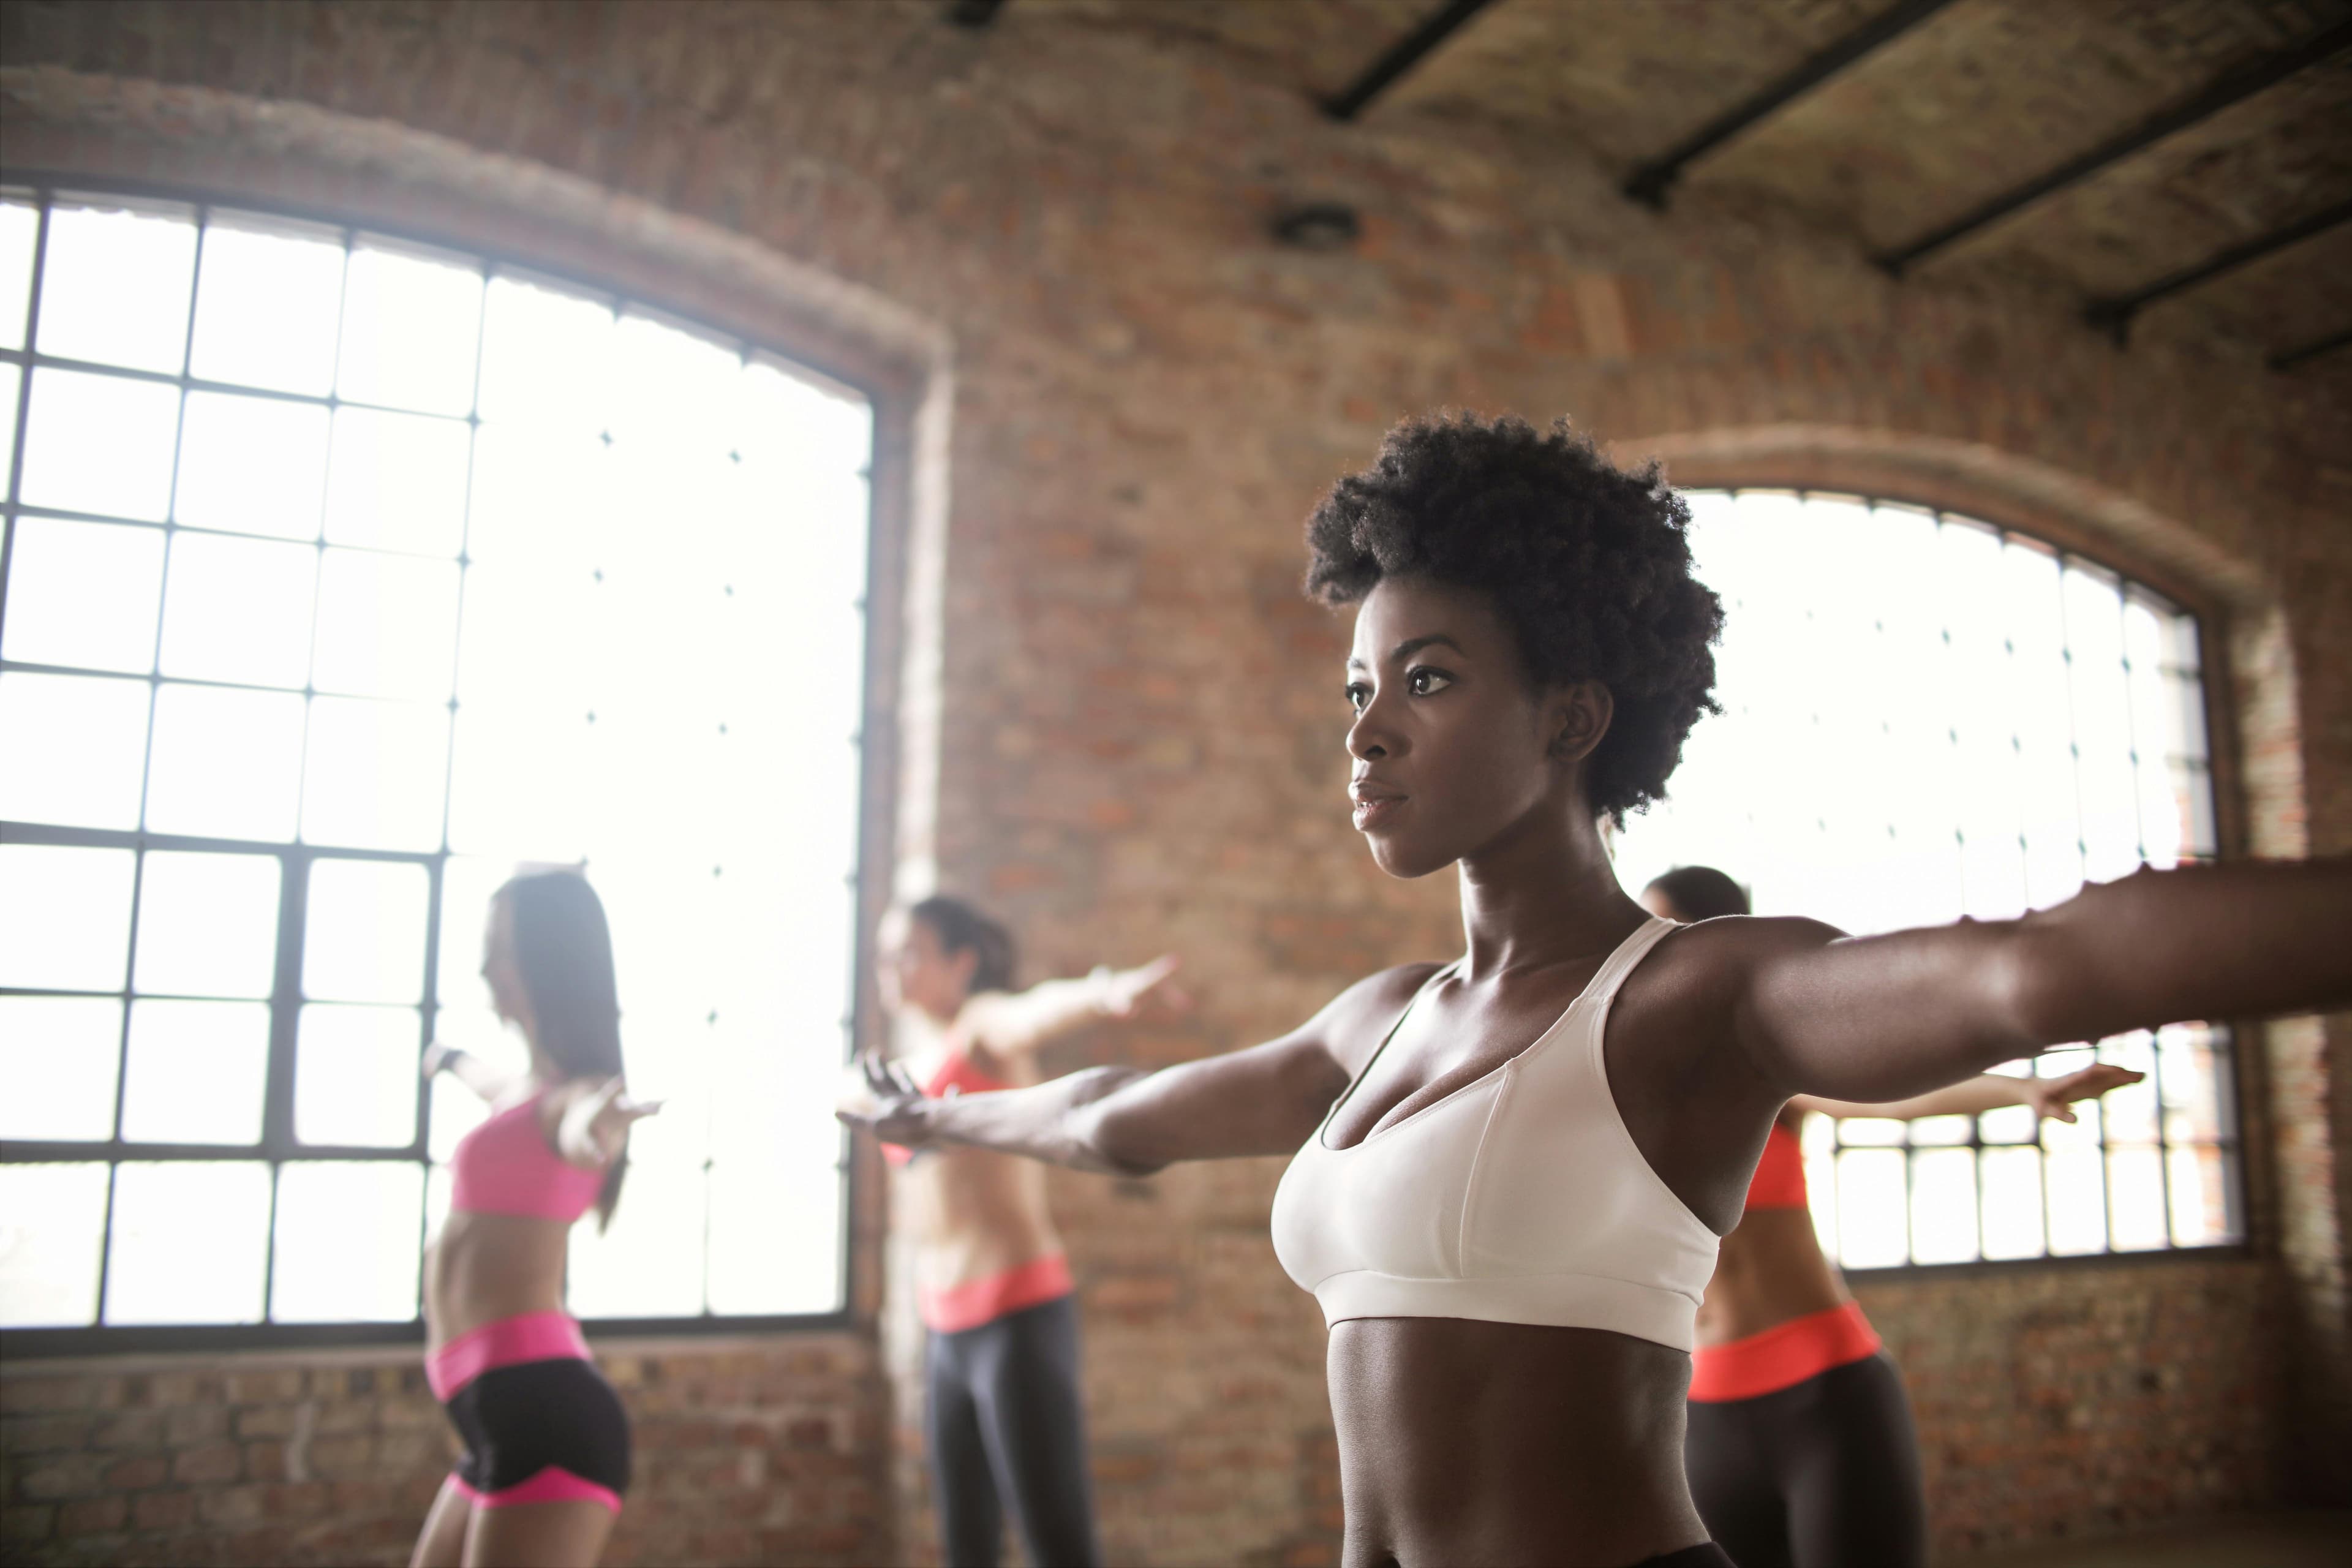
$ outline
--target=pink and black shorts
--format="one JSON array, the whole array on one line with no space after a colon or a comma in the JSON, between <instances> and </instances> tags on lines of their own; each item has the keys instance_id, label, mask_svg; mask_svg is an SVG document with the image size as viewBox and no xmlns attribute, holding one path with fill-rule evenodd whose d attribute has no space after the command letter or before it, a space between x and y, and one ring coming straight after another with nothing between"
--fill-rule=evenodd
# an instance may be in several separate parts
<instances>
[{"instance_id":1,"label":"pink and black shorts","mask_svg":"<svg viewBox=\"0 0 2352 1568\"><path fill-rule=\"evenodd\" d=\"M631 1477L631 1439L627 1417L616 1393L594 1368L576 1320L560 1311L541 1311L494 1321L452 1340L427 1356L427 1379L467 1447L452 1479L477 1506L492 1507L567 1500L594 1500L617 1514Z\"/></svg>"}]
</instances>

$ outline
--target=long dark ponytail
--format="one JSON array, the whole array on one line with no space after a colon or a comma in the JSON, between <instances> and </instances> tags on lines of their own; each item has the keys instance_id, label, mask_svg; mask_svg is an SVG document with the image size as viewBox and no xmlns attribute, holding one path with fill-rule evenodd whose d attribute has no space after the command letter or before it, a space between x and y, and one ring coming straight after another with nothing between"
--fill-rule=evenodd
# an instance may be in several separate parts
<instances>
[{"instance_id":1,"label":"long dark ponytail","mask_svg":"<svg viewBox=\"0 0 2352 1568\"><path fill-rule=\"evenodd\" d=\"M942 951L950 955L967 951L975 953L977 962L970 988L972 994L1012 990L1017 955L1014 939L1008 929L964 900L947 895L933 895L908 907L908 915L927 924L939 939Z\"/></svg>"},{"instance_id":2,"label":"long dark ponytail","mask_svg":"<svg viewBox=\"0 0 2352 1568\"><path fill-rule=\"evenodd\" d=\"M518 875L497 893L511 910L515 958L537 1027L537 1046L570 1079L610 1079L625 1071L619 1036L616 982L609 927L601 900L583 877L566 870ZM609 1226L628 1163L625 1147L606 1173L597 1205L601 1230Z\"/></svg>"}]
</instances>

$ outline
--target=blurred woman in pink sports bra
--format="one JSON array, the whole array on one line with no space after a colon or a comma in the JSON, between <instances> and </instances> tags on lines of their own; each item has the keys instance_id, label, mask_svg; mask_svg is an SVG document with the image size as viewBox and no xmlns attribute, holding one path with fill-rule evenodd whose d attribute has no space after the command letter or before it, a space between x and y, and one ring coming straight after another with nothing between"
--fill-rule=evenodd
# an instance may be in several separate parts
<instances>
[{"instance_id":1,"label":"blurred woman in pink sports bra","mask_svg":"<svg viewBox=\"0 0 2352 1568\"><path fill-rule=\"evenodd\" d=\"M919 1311L927 1327L927 1436L946 1559L952 1568L983 1568L999 1561L1003 1515L1009 1506L1023 1533L1030 1562L1043 1568L1070 1568L1099 1562L1084 1436L1072 1276L1047 1205L1042 1165L971 1147L925 1151L919 1159L887 1143L884 1153L899 1171L901 1220L915 1237ZM993 1091L1037 1082L1034 1052L1049 1041L1101 1019L1131 1016L1148 996L1181 1005L1168 981L1178 962L1166 954L1145 966L1013 990L1015 944L1005 928L961 900L936 896L889 913L879 931L879 981L899 1063L930 1098Z\"/></svg>"},{"instance_id":2,"label":"blurred woman in pink sports bra","mask_svg":"<svg viewBox=\"0 0 2352 1568\"><path fill-rule=\"evenodd\" d=\"M492 1115L460 1142L454 1155L451 1212L425 1257L426 1375L467 1448L430 1511L412 1557L412 1568L471 1568L498 1563L591 1568L613 1530L630 1476L629 1426L617 1396L590 1363L588 1347L562 1297L572 1225L592 1208L608 1224L621 1190L629 1126L658 1108L625 1096L611 937L600 900L583 877L557 871L514 878L492 899L483 968L498 1016L526 1037L531 1065L520 1079L509 1079L465 1052L436 1044L423 1059L426 1078L446 1069L493 1106Z\"/></svg>"}]
</instances>

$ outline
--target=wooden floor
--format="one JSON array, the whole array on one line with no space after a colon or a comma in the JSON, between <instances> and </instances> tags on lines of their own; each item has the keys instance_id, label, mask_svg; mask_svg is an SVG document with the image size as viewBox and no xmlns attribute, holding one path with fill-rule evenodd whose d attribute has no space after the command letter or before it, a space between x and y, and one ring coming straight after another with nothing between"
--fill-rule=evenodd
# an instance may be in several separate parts
<instances>
[{"instance_id":1,"label":"wooden floor","mask_svg":"<svg viewBox=\"0 0 2352 1568\"><path fill-rule=\"evenodd\" d=\"M1969 1558L1950 1564L1948 1568L2344 1568L2352 1563L2352 1510L2272 1514L2176 1525L2160 1531Z\"/></svg>"}]
</instances>

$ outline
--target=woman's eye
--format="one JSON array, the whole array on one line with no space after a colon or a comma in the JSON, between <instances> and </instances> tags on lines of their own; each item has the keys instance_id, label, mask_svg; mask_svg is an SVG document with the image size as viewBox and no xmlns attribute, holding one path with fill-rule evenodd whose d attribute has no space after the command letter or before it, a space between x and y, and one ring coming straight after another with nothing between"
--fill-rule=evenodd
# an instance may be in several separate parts
<instances>
[{"instance_id":1,"label":"woman's eye","mask_svg":"<svg viewBox=\"0 0 2352 1568\"><path fill-rule=\"evenodd\" d=\"M1369 688L1360 683L1354 683L1345 687L1345 697L1351 710L1359 713L1362 712L1370 699Z\"/></svg>"},{"instance_id":2,"label":"woman's eye","mask_svg":"<svg viewBox=\"0 0 2352 1568\"><path fill-rule=\"evenodd\" d=\"M1435 668L1419 668L1408 673L1408 689L1414 696L1431 696L1453 684L1454 678Z\"/></svg>"}]
</instances>

